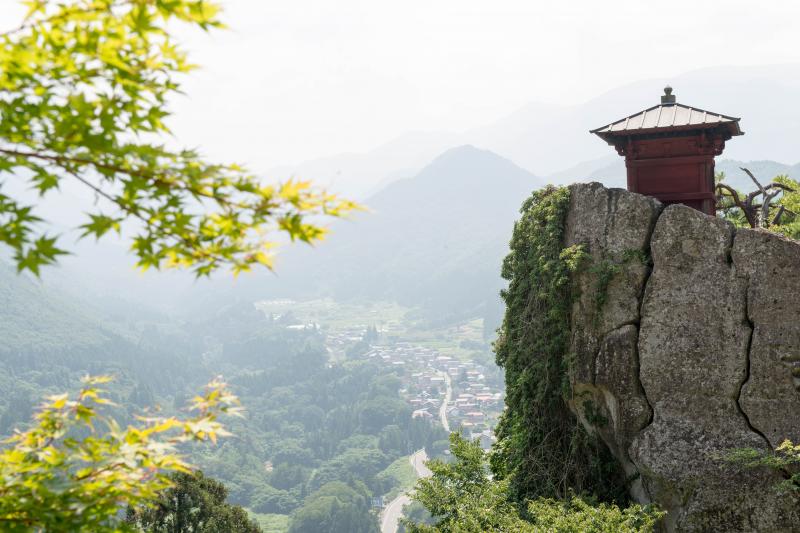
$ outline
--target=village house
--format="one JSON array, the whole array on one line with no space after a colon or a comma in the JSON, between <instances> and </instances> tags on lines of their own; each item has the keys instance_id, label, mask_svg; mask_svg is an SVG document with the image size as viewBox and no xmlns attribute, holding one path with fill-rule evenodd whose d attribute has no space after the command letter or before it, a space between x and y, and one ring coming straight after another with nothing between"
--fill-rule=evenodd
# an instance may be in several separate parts
<instances>
[{"instance_id":1,"label":"village house","mask_svg":"<svg viewBox=\"0 0 800 533\"><path fill-rule=\"evenodd\" d=\"M435 416L428 411L429 410L423 409L418 409L412 412L412 418L416 418L431 419Z\"/></svg>"}]
</instances>

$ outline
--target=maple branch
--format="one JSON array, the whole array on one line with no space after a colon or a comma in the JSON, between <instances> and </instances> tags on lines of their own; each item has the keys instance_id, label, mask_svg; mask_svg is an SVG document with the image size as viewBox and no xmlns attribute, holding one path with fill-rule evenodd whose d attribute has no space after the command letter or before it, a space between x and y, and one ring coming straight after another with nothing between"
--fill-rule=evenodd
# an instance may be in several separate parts
<instances>
[{"instance_id":1,"label":"maple branch","mask_svg":"<svg viewBox=\"0 0 800 533\"><path fill-rule=\"evenodd\" d=\"M202 197L213 200L230 213L233 208L242 209L249 209L254 206L239 202L235 202L216 193L210 193L184 183L180 183L134 169L130 169L89 159L70 156L48 154L39 152L22 151L14 149L0 148L0 153L13 156L49 161L63 167L71 163L78 165L89 165L98 170L103 170L139 178L150 181L155 185L169 188L175 186L181 187L196 197Z\"/></svg>"},{"instance_id":2,"label":"maple branch","mask_svg":"<svg viewBox=\"0 0 800 533\"><path fill-rule=\"evenodd\" d=\"M155 225L148 219L141 214L138 209L132 208L120 202L118 198L111 195L73 171L67 170L68 173L82 183L99 195L113 203L121 210L145 223L146 227L155 228L155 233L160 236L172 239L177 242L193 248L195 253L201 257L208 258L224 262L225 258L221 255L196 248L195 243L191 238L184 235L177 234L168 230L161 225Z\"/></svg>"},{"instance_id":3,"label":"maple branch","mask_svg":"<svg viewBox=\"0 0 800 533\"><path fill-rule=\"evenodd\" d=\"M79 8L65 9L61 12L39 20L33 20L31 15L25 18L22 24L14 28L0 33L0 38L7 37L36 26L69 20L71 16L87 13L98 13L110 10L121 5L132 4L131 0L125 0L105 7L83 8Z\"/></svg>"}]
</instances>

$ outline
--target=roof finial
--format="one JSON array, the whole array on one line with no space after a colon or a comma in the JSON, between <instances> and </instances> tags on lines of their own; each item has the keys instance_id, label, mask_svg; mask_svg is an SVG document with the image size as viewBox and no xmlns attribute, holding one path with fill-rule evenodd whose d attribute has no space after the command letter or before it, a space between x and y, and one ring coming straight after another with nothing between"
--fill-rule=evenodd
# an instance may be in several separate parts
<instances>
[{"instance_id":1,"label":"roof finial","mask_svg":"<svg viewBox=\"0 0 800 533\"><path fill-rule=\"evenodd\" d=\"M672 93L673 90L671 86L667 85L664 89L664 95L661 96L661 104L663 105L676 104L676 97Z\"/></svg>"}]
</instances>

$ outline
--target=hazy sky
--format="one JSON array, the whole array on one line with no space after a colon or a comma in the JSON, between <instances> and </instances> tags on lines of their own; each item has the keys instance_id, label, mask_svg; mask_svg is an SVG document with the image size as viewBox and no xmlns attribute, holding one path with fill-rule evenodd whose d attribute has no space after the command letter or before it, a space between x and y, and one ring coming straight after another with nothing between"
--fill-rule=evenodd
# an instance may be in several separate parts
<instances>
[{"instance_id":1,"label":"hazy sky","mask_svg":"<svg viewBox=\"0 0 800 533\"><path fill-rule=\"evenodd\" d=\"M797 33L800 1L691 0L536 1L410 0L389 2L380 0L291 0L223 0L229 30L208 35L189 31L184 39L194 61L204 66L184 86L189 96L175 103L174 129L180 140L215 157L247 162L259 169L347 151L365 151L409 130L462 130L489 122L532 101L565 104L577 103L625 83L653 77L667 77L705 66L765 64L800 61ZM0 0L0 27L13 25L16 0Z\"/></svg>"}]
</instances>

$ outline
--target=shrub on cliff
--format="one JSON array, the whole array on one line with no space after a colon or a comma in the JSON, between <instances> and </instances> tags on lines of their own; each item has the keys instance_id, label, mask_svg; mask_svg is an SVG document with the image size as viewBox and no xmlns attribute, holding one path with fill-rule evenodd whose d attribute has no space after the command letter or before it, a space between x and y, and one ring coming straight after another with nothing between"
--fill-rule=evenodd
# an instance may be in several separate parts
<instances>
[{"instance_id":1,"label":"shrub on cliff","mask_svg":"<svg viewBox=\"0 0 800 533\"><path fill-rule=\"evenodd\" d=\"M470 442L454 432L450 438L452 454L455 460L451 463L435 460L427 462L433 476L418 480L413 498L427 508L435 522L431 525L413 522L407 519L403 521L406 530L413 533L480 533L494 531L511 531L523 533L550 531L583 533L588 532L650 532L663 514L653 508L634 505L624 510L613 504L591 505L582 499L572 496L567 500L538 499L527 502L527 519L521 516L516 505L508 499L508 480L497 480L490 478L486 455L477 441Z\"/></svg>"},{"instance_id":2,"label":"shrub on cliff","mask_svg":"<svg viewBox=\"0 0 800 533\"><path fill-rule=\"evenodd\" d=\"M587 494L601 501L627 501L625 476L603 442L586 432L569 409L565 399L570 395L569 374L570 309L572 300L570 274L579 264L580 250L563 248L564 226L570 200L569 189L549 186L533 193L523 204L520 218L515 224L510 244L510 252L503 262L502 275L510 284L501 294L507 307L495 346L497 364L504 368L506 384L506 408L497 427L498 442L491 458L492 469L497 479L507 480L513 499L520 502L533 498L567 498L570 493Z\"/></svg>"}]
</instances>

